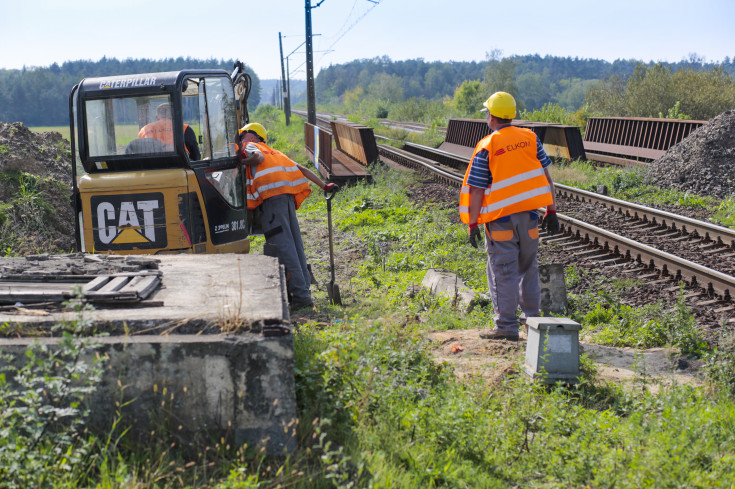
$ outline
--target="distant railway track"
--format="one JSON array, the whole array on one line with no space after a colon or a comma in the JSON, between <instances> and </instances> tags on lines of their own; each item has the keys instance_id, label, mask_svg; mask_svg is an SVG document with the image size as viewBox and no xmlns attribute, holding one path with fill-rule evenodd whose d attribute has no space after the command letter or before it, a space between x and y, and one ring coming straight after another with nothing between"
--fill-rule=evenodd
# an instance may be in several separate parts
<instances>
[{"instance_id":1,"label":"distant railway track","mask_svg":"<svg viewBox=\"0 0 735 489\"><path fill-rule=\"evenodd\" d=\"M403 129L410 132L414 132L423 133L431 127L428 124L404 121L386 120L379 121L385 126L392 129ZM441 133L446 133L447 129L446 127L438 126L437 125L436 130Z\"/></svg>"},{"instance_id":2,"label":"distant railway track","mask_svg":"<svg viewBox=\"0 0 735 489\"><path fill-rule=\"evenodd\" d=\"M347 118L326 114L316 114L316 124L321 131L325 131L331 134L332 133L331 122L333 120L338 120L345 121ZM305 120L307 117L307 112L299 110L291 110L294 114L304 118ZM379 135L375 135L376 140L389 140L389 138ZM423 124L418 126L424 126ZM417 126L414 124L415 127L419 127Z\"/></svg>"},{"instance_id":3,"label":"distant railway track","mask_svg":"<svg viewBox=\"0 0 735 489\"><path fill-rule=\"evenodd\" d=\"M326 131L331 134L332 131L330 121L333 120L334 116L325 114L316 114L316 125L320 128L318 129ZM309 117L306 111L298 110L291 110L292 113L306 119Z\"/></svg>"}]
</instances>

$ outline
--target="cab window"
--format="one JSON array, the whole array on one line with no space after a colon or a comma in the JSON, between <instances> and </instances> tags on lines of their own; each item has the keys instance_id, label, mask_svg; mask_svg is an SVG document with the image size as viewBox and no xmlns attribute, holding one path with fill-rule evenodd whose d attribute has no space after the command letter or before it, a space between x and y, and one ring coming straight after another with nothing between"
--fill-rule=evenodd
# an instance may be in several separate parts
<instances>
[{"instance_id":1,"label":"cab window","mask_svg":"<svg viewBox=\"0 0 735 489\"><path fill-rule=\"evenodd\" d=\"M205 171L205 177L230 205L234 207L243 207L243 190L241 174L237 167L218 171Z\"/></svg>"},{"instance_id":2,"label":"cab window","mask_svg":"<svg viewBox=\"0 0 735 489\"><path fill-rule=\"evenodd\" d=\"M167 95L124 97L86 101L85 108L88 154L90 158L106 158L119 155L162 154L173 153L173 135L171 125L171 98Z\"/></svg>"},{"instance_id":3,"label":"cab window","mask_svg":"<svg viewBox=\"0 0 735 489\"><path fill-rule=\"evenodd\" d=\"M200 120L203 121L202 128L202 159L217 159L235 156L236 151L235 140L237 129L234 93L230 79L226 77L204 77L199 88L199 102Z\"/></svg>"}]
</instances>

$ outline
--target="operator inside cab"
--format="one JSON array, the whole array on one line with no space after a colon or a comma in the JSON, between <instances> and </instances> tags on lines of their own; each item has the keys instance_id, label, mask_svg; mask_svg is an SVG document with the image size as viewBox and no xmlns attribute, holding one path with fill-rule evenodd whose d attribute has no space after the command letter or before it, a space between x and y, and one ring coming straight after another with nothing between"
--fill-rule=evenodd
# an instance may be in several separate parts
<instances>
[{"instance_id":1,"label":"operator inside cab","mask_svg":"<svg viewBox=\"0 0 735 489\"><path fill-rule=\"evenodd\" d=\"M139 132L137 138L153 138L162 142L166 150L173 150L174 146L173 130L172 125L172 109L169 101L156 106L156 121L145 125ZM201 156L194 131L188 124L184 124L184 133L185 147L189 156L192 161L201 159Z\"/></svg>"}]
</instances>

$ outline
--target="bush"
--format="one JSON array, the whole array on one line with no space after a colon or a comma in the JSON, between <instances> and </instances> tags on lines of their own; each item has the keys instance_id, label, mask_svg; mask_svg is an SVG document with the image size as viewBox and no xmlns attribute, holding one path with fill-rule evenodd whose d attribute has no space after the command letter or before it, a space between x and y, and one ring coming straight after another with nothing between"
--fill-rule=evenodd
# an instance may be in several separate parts
<instances>
[{"instance_id":1,"label":"bush","mask_svg":"<svg viewBox=\"0 0 735 489\"><path fill-rule=\"evenodd\" d=\"M3 488L54 488L73 481L83 473L95 440L85 433L85 420L88 410L83 401L101 379L103 359L93 354L96 347L93 339L65 333L58 346L50 347L36 343L27 350L25 364L19 365L11 355L3 355L2 360L5 364L0 375L0 476ZM84 335L85 323L81 321L65 327Z\"/></svg>"},{"instance_id":2,"label":"bush","mask_svg":"<svg viewBox=\"0 0 735 489\"><path fill-rule=\"evenodd\" d=\"M684 115L699 120L707 120L735 106L735 80L720 66L705 70L694 70L690 68L681 68L674 72L662 63L649 66L639 63L636 67L633 75L626 80L616 75L589 90L586 101L593 110L606 114L625 117L656 117L660 116L679 118Z\"/></svg>"},{"instance_id":3,"label":"bush","mask_svg":"<svg viewBox=\"0 0 735 489\"><path fill-rule=\"evenodd\" d=\"M735 332L731 331L723 335L716 348L709 353L705 359L704 369L712 383L715 389L723 392L732 398L735 398Z\"/></svg>"}]
</instances>

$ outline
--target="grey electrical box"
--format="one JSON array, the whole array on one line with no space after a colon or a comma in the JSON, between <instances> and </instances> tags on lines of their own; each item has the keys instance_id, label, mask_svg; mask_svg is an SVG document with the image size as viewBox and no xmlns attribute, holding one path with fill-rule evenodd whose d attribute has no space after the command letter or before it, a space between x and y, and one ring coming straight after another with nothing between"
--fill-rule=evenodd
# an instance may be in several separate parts
<instances>
[{"instance_id":1,"label":"grey electrical box","mask_svg":"<svg viewBox=\"0 0 735 489\"><path fill-rule=\"evenodd\" d=\"M541 317L531 317L527 319L528 333L525 364L525 370L528 375L545 383L554 383L558 381L569 383L576 383L580 374L579 369L579 336L580 324L567 318Z\"/></svg>"}]
</instances>

